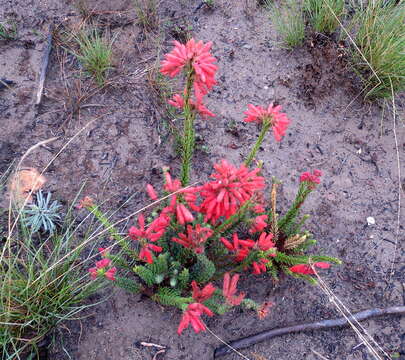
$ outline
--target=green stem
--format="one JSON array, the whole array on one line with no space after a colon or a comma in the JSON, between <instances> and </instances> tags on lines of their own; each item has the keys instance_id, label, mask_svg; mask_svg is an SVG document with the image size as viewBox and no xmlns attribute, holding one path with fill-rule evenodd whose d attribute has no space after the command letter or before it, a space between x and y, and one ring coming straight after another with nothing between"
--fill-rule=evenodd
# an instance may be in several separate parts
<instances>
[{"instance_id":1,"label":"green stem","mask_svg":"<svg viewBox=\"0 0 405 360\"><path fill-rule=\"evenodd\" d=\"M115 227L111 223L98 207L97 205L87 206L87 210L92 213L103 226L107 229L111 236L126 254L130 255L136 258L138 257L138 253L131 249L129 244L127 240L119 234Z\"/></svg>"},{"instance_id":2,"label":"green stem","mask_svg":"<svg viewBox=\"0 0 405 360\"><path fill-rule=\"evenodd\" d=\"M268 130L270 129L271 125L271 120L266 118L263 119L262 127L261 131L257 140L254 146L245 161L245 165L248 167L251 163L254 158L255 158L256 154L262 143Z\"/></svg>"},{"instance_id":3,"label":"green stem","mask_svg":"<svg viewBox=\"0 0 405 360\"><path fill-rule=\"evenodd\" d=\"M182 143L182 158L181 179L182 185L185 186L189 183L191 160L193 155L195 143L195 134L194 125L195 113L192 108L191 103L191 94L194 78L194 73L192 68L188 68L187 77L185 93L184 98L184 129Z\"/></svg>"}]
</instances>

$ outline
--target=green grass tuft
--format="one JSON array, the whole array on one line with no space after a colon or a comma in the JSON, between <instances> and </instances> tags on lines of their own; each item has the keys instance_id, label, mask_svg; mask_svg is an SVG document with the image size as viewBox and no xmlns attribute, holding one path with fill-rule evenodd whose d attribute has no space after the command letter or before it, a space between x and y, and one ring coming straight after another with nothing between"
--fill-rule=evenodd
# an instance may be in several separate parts
<instances>
[{"instance_id":1,"label":"green grass tuft","mask_svg":"<svg viewBox=\"0 0 405 360\"><path fill-rule=\"evenodd\" d=\"M397 5L392 1L376 0L378 1L372 2L364 9L357 9L356 13L353 19L353 23L356 30L355 42L360 52L354 48L351 55L355 70L360 76L367 90L366 97L379 98L384 98L391 97L393 91L395 93L405 90L405 3L403 2Z\"/></svg>"},{"instance_id":2,"label":"green grass tuft","mask_svg":"<svg viewBox=\"0 0 405 360\"><path fill-rule=\"evenodd\" d=\"M314 30L319 33L324 33L329 34L335 31L339 24L338 20L343 16L345 11L344 4L344 0L304 0L304 5L305 11Z\"/></svg>"},{"instance_id":3,"label":"green grass tuft","mask_svg":"<svg viewBox=\"0 0 405 360\"><path fill-rule=\"evenodd\" d=\"M270 19L279 34L281 38L283 47L290 49L302 45L305 37L305 22L302 5L293 0L284 0L280 5L270 4L268 8L270 12Z\"/></svg>"},{"instance_id":4,"label":"green grass tuft","mask_svg":"<svg viewBox=\"0 0 405 360\"><path fill-rule=\"evenodd\" d=\"M92 76L93 76L96 82L99 86L103 86L105 84L108 70L112 68L112 41L108 41L100 36L97 31L93 31L88 34L83 33L77 36L76 40L79 46L79 53L75 54L85 70Z\"/></svg>"}]
</instances>

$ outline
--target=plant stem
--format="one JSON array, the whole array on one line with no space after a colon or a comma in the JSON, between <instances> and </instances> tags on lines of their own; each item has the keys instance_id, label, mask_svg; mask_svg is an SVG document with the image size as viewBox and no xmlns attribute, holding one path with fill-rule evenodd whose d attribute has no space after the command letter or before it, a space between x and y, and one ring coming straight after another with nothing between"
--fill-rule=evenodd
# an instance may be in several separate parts
<instances>
[{"instance_id":1,"label":"plant stem","mask_svg":"<svg viewBox=\"0 0 405 360\"><path fill-rule=\"evenodd\" d=\"M181 179L182 185L185 186L189 183L191 161L193 154L195 143L195 136L194 125L195 113L192 109L191 102L191 94L194 78L194 73L191 67L187 72L187 77L185 93L184 98L184 129L182 143L182 158Z\"/></svg>"},{"instance_id":2,"label":"plant stem","mask_svg":"<svg viewBox=\"0 0 405 360\"><path fill-rule=\"evenodd\" d=\"M270 119L264 118L263 120L262 127L261 131L257 140L254 146L250 152L246 160L245 161L245 165L248 167L251 163L254 158L255 158L256 154L262 143L267 132L270 128L271 127L271 123Z\"/></svg>"}]
</instances>

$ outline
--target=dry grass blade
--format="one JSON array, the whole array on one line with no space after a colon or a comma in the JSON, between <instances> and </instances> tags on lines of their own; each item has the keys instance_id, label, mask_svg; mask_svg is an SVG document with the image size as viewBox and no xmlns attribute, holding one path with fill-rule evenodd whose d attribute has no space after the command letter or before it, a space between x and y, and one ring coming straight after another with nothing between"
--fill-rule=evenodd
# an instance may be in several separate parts
<instances>
[{"instance_id":1,"label":"dry grass blade","mask_svg":"<svg viewBox=\"0 0 405 360\"><path fill-rule=\"evenodd\" d=\"M328 297L330 301L342 315L346 320L359 338L364 344L372 356L376 359L381 360L385 359L380 355L382 354L388 358L391 358L386 352L374 339L364 327L360 323L353 315L352 313L334 293L329 287L323 280L316 271L316 270L312 265L312 269L313 269L318 280L319 287Z\"/></svg>"}]
</instances>

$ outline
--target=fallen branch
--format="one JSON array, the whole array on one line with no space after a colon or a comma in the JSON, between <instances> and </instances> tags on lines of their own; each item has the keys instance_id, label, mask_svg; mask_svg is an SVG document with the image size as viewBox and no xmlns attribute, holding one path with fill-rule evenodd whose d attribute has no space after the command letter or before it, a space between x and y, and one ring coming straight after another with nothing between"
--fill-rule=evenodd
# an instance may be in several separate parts
<instances>
[{"instance_id":1,"label":"fallen branch","mask_svg":"<svg viewBox=\"0 0 405 360\"><path fill-rule=\"evenodd\" d=\"M49 27L49 30L47 38L47 42L44 49L43 55L41 61L41 66L38 85L38 89L36 99L36 103L34 104L39 105L41 102L42 96L46 74L49 61L49 57L52 49L53 27L52 23Z\"/></svg>"},{"instance_id":2,"label":"fallen branch","mask_svg":"<svg viewBox=\"0 0 405 360\"><path fill-rule=\"evenodd\" d=\"M327 329L336 327L340 327L348 325L348 322L346 318L339 318L335 319L325 320L317 322L301 324L288 327L272 329L261 332L255 335L250 336L233 341L226 345L217 348L214 353L214 358L220 357L230 353L235 349L240 349L245 348L272 338L286 334L306 331ZM405 306L396 306L392 307L380 309L379 308L362 311L347 317L351 320L360 321L379 316L388 315L401 315L405 314Z\"/></svg>"}]
</instances>

